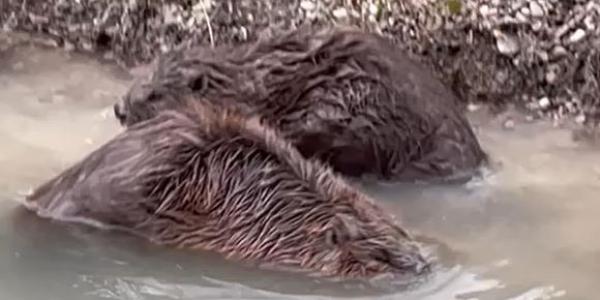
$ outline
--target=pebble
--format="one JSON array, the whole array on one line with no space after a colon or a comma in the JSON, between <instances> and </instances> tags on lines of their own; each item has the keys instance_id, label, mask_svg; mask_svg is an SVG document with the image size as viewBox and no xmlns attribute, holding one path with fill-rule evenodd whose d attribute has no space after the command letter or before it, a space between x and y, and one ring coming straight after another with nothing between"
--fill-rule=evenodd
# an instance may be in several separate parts
<instances>
[{"instance_id":1,"label":"pebble","mask_svg":"<svg viewBox=\"0 0 600 300\"><path fill-rule=\"evenodd\" d=\"M545 74L545 79L548 83L552 84L556 81L557 77L557 76L556 72L552 69Z\"/></svg>"},{"instance_id":2,"label":"pebble","mask_svg":"<svg viewBox=\"0 0 600 300\"><path fill-rule=\"evenodd\" d=\"M538 104L540 108L544 109L550 106L551 103L548 97L543 97L538 100Z\"/></svg>"},{"instance_id":3,"label":"pebble","mask_svg":"<svg viewBox=\"0 0 600 300\"><path fill-rule=\"evenodd\" d=\"M569 43L576 43L580 41L586 36L586 31L580 28L578 29L570 35L568 39Z\"/></svg>"},{"instance_id":4,"label":"pebble","mask_svg":"<svg viewBox=\"0 0 600 300\"><path fill-rule=\"evenodd\" d=\"M469 103L467 106L467 110L470 112L474 112L478 110L479 110L480 106L474 103Z\"/></svg>"},{"instance_id":5,"label":"pebble","mask_svg":"<svg viewBox=\"0 0 600 300\"><path fill-rule=\"evenodd\" d=\"M568 52L563 46L557 45L559 46L555 46L552 50L552 55L555 57L560 57L565 55L569 53Z\"/></svg>"},{"instance_id":6,"label":"pebble","mask_svg":"<svg viewBox=\"0 0 600 300\"><path fill-rule=\"evenodd\" d=\"M592 31L596 29L596 23L594 20L593 16L590 15L584 19L584 23L588 31Z\"/></svg>"},{"instance_id":7,"label":"pebble","mask_svg":"<svg viewBox=\"0 0 600 300\"><path fill-rule=\"evenodd\" d=\"M344 19L345 19L348 17L348 13L346 9L343 7L339 7L339 8L334 9L332 13L335 18L339 20Z\"/></svg>"},{"instance_id":8,"label":"pebble","mask_svg":"<svg viewBox=\"0 0 600 300\"><path fill-rule=\"evenodd\" d=\"M519 44L517 40L513 37L498 30L494 30L494 36L496 37L496 41L497 47L500 52L500 53L511 56L515 54L519 51Z\"/></svg>"},{"instance_id":9,"label":"pebble","mask_svg":"<svg viewBox=\"0 0 600 300\"><path fill-rule=\"evenodd\" d=\"M75 50L75 46L71 43L67 41L65 41L63 47L66 50L64 51L70 52L74 50Z\"/></svg>"},{"instance_id":10,"label":"pebble","mask_svg":"<svg viewBox=\"0 0 600 300\"><path fill-rule=\"evenodd\" d=\"M490 15L490 7L484 4L479 7L479 12L482 16L486 17Z\"/></svg>"},{"instance_id":11,"label":"pebble","mask_svg":"<svg viewBox=\"0 0 600 300\"><path fill-rule=\"evenodd\" d=\"M377 15L378 14L380 9L378 5L374 3L370 3L372 4L369 4L369 13L373 16Z\"/></svg>"},{"instance_id":12,"label":"pebble","mask_svg":"<svg viewBox=\"0 0 600 300\"><path fill-rule=\"evenodd\" d=\"M530 1L529 5L529 9L532 17L540 17L544 16L544 11L542 7L535 1Z\"/></svg>"},{"instance_id":13,"label":"pebble","mask_svg":"<svg viewBox=\"0 0 600 300\"><path fill-rule=\"evenodd\" d=\"M517 12L516 17L517 20L521 23L527 23L529 22L529 18L522 12Z\"/></svg>"},{"instance_id":14,"label":"pebble","mask_svg":"<svg viewBox=\"0 0 600 300\"><path fill-rule=\"evenodd\" d=\"M575 118L575 122L579 124L583 124L584 123L586 119L585 115L581 114L579 115Z\"/></svg>"},{"instance_id":15,"label":"pebble","mask_svg":"<svg viewBox=\"0 0 600 300\"><path fill-rule=\"evenodd\" d=\"M514 120L513 120L509 118L510 119L508 119L503 123L503 127L504 129L508 129L509 130L514 129L515 125L515 124Z\"/></svg>"},{"instance_id":16,"label":"pebble","mask_svg":"<svg viewBox=\"0 0 600 300\"><path fill-rule=\"evenodd\" d=\"M305 0L300 3L300 7L304 10L307 11L311 11L315 10L316 6L316 4L315 3L311 1Z\"/></svg>"}]
</instances>

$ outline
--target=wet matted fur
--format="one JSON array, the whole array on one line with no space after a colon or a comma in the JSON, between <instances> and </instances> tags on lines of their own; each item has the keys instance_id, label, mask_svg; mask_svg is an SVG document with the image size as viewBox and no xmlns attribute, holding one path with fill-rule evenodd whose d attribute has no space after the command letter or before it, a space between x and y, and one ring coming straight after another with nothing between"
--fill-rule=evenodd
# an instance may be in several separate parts
<instances>
[{"instance_id":1,"label":"wet matted fur","mask_svg":"<svg viewBox=\"0 0 600 300\"><path fill-rule=\"evenodd\" d=\"M274 130L262 125L257 118L246 118L240 114L206 106L202 101L190 101L184 110L160 112L156 117L132 126L76 164L37 189L26 200L25 205L42 216L65 220L94 222L131 231L160 244L177 247L217 251L227 257L290 267L343 278L358 278L381 274L417 275L429 270L430 262L423 255L419 244L368 197L346 183L320 162L306 159Z\"/></svg>"},{"instance_id":2,"label":"wet matted fur","mask_svg":"<svg viewBox=\"0 0 600 300\"><path fill-rule=\"evenodd\" d=\"M454 93L439 81L421 65L381 37L352 29L334 27L317 29L303 28L283 33L273 33L256 42L235 47L223 46L215 49L203 47L173 51L159 58L156 70L148 81L134 85L121 102L115 105L115 113L123 125L131 125L154 116L158 111L179 106L182 94L193 93L213 102L221 102L225 96L236 100L225 105L234 105L247 112L260 115L289 139L305 157L316 157L328 163L337 171L350 176L374 175L380 179L407 181L423 180L468 179L488 160L464 115Z\"/></svg>"}]
</instances>

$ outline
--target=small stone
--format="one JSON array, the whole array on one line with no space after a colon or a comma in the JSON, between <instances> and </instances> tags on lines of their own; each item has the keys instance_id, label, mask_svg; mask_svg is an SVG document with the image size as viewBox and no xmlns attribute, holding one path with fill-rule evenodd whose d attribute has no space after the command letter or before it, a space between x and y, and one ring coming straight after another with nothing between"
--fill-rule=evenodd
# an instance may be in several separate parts
<instances>
[{"instance_id":1,"label":"small stone","mask_svg":"<svg viewBox=\"0 0 600 300\"><path fill-rule=\"evenodd\" d=\"M525 118L527 122L533 122L534 120L534 116L530 115L527 115Z\"/></svg>"},{"instance_id":2,"label":"small stone","mask_svg":"<svg viewBox=\"0 0 600 300\"><path fill-rule=\"evenodd\" d=\"M568 112L569 111L573 111L574 109L574 104L571 102L567 102L566 101L565 106Z\"/></svg>"},{"instance_id":3,"label":"small stone","mask_svg":"<svg viewBox=\"0 0 600 300\"><path fill-rule=\"evenodd\" d=\"M543 97L538 100L538 104L540 108L544 109L550 106L551 103L548 97Z\"/></svg>"},{"instance_id":4,"label":"small stone","mask_svg":"<svg viewBox=\"0 0 600 300\"><path fill-rule=\"evenodd\" d=\"M86 41L82 43L82 49L85 51L91 52L93 49L93 44L91 42L87 41Z\"/></svg>"},{"instance_id":5,"label":"small stone","mask_svg":"<svg viewBox=\"0 0 600 300\"><path fill-rule=\"evenodd\" d=\"M305 0L300 3L300 6L303 10L308 11L312 11L316 8L316 4L315 3L311 1Z\"/></svg>"},{"instance_id":6,"label":"small stone","mask_svg":"<svg viewBox=\"0 0 600 300\"><path fill-rule=\"evenodd\" d=\"M498 11L496 10L491 8L487 5L484 4L480 6L479 11L480 15L484 17L487 17L493 15Z\"/></svg>"},{"instance_id":7,"label":"small stone","mask_svg":"<svg viewBox=\"0 0 600 300\"><path fill-rule=\"evenodd\" d=\"M552 84L556 81L557 77L557 75L555 71L553 70L549 70L545 75L545 79L548 83Z\"/></svg>"},{"instance_id":8,"label":"small stone","mask_svg":"<svg viewBox=\"0 0 600 300\"><path fill-rule=\"evenodd\" d=\"M93 144L93 140L90 138L86 138L84 141L85 143L91 145Z\"/></svg>"},{"instance_id":9,"label":"small stone","mask_svg":"<svg viewBox=\"0 0 600 300\"><path fill-rule=\"evenodd\" d=\"M522 4L520 1L514 1L513 3L512 1L511 8L514 12L515 11L519 10L521 8Z\"/></svg>"},{"instance_id":10,"label":"small stone","mask_svg":"<svg viewBox=\"0 0 600 300\"><path fill-rule=\"evenodd\" d=\"M583 124L585 122L586 118L584 114L582 114L578 115L575 119L575 122L579 124Z\"/></svg>"},{"instance_id":11,"label":"small stone","mask_svg":"<svg viewBox=\"0 0 600 300\"><path fill-rule=\"evenodd\" d=\"M494 30L494 35L496 39L497 48L502 54L511 56L515 54L519 51L519 44L517 40L513 37L498 30Z\"/></svg>"},{"instance_id":12,"label":"small stone","mask_svg":"<svg viewBox=\"0 0 600 300\"><path fill-rule=\"evenodd\" d=\"M509 119L506 120L503 124L503 128L506 129L511 130L509 129L514 129L515 125L515 124L514 120L513 120L509 118Z\"/></svg>"},{"instance_id":13,"label":"small stone","mask_svg":"<svg viewBox=\"0 0 600 300\"><path fill-rule=\"evenodd\" d=\"M549 56L547 52L542 50L538 51L536 53L541 60L542 58L542 61L547 62L549 58Z\"/></svg>"},{"instance_id":14,"label":"small stone","mask_svg":"<svg viewBox=\"0 0 600 300\"><path fill-rule=\"evenodd\" d=\"M65 51L70 52L74 50L75 50L75 48L74 44L67 41L65 41L63 47Z\"/></svg>"},{"instance_id":15,"label":"small stone","mask_svg":"<svg viewBox=\"0 0 600 300\"><path fill-rule=\"evenodd\" d=\"M467 106L467 110L470 112L474 112L478 110L479 110L480 106L474 103L469 103Z\"/></svg>"},{"instance_id":16,"label":"small stone","mask_svg":"<svg viewBox=\"0 0 600 300\"><path fill-rule=\"evenodd\" d=\"M340 7L336 9L332 11L332 13L335 18L339 20L344 19L345 19L348 17L348 13L346 9L344 7Z\"/></svg>"},{"instance_id":17,"label":"small stone","mask_svg":"<svg viewBox=\"0 0 600 300\"><path fill-rule=\"evenodd\" d=\"M371 16L377 16L379 13L380 9L378 5L374 3L370 3L368 9Z\"/></svg>"},{"instance_id":18,"label":"small stone","mask_svg":"<svg viewBox=\"0 0 600 300\"><path fill-rule=\"evenodd\" d=\"M582 40L586 36L586 32L582 29L580 28L578 29L570 35L568 39L569 43L576 43Z\"/></svg>"},{"instance_id":19,"label":"small stone","mask_svg":"<svg viewBox=\"0 0 600 300\"><path fill-rule=\"evenodd\" d=\"M584 23L586 27L586 29L590 31L594 31L596 28L596 23L594 20L593 16L589 15L584 19Z\"/></svg>"},{"instance_id":20,"label":"small stone","mask_svg":"<svg viewBox=\"0 0 600 300\"><path fill-rule=\"evenodd\" d=\"M521 12L517 12L516 17L517 20L521 23L527 23L529 22L529 18L523 13Z\"/></svg>"},{"instance_id":21,"label":"small stone","mask_svg":"<svg viewBox=\"0 0 600 300\"><path fill-rule=\"evenodd\" d=\"M543 27L543 23L541 21L537 20L538 21L533 22L531 26L531 27L534 32L538 32Z\"/></svg>"},{"instance_id":22,"label":"small stone","mask_svg":"<svg viewBox=\"0 0 600 300\"><path fill-rule=\"evenodd\" d=\"M525 7L521 8L521 13L527 16L531 14L529 13L531 13L529 8Z\"/></svg>"},{"instance_id":23,"label":"small stone","mask_svg":"<svg viewBox=\"0 0 600 300\"><path fill-rule=\"evenodd\" d=\"M555 57L561 57L567 54L568 53L566 49L562 46L558 45L552 49L552 55Z\"/></svg>"},{"instance_id":24,"label":"small stone","mask_svg":"<svg viewBox=\"0 0 600 300\"><path fill-rule=\"evenodd\" d=\"M248 38L248 29L246 27L242 26L241 28L240 26L240 38L244 41L246 41Z\"/></svg>"},{"instance_id":25,"label":"small stone","mask_svg":"<svg viewBox=\"0 0 600 300\"><path fill-rule=\"evenodd\" d=\"M529 5L529 9L532 17L540 17L544 16L544 11L542 7L535 1L530 1Z\"/></svg>"}]
</instances>

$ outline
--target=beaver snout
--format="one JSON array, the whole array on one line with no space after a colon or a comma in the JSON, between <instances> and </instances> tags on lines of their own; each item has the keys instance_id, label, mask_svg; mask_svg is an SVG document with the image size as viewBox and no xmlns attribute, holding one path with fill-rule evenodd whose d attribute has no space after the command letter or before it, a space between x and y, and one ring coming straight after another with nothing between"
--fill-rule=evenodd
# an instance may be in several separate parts
<instances>
[{"instance_id":1,"label":"beaver snout","mask_svg":"<svg viewBox=\"0 0 600 300\"><path fill-rule=\"evenodd\" d=\"M415 252L413 253L405 254L397 256L393 258L388 262L391 266L395 272L404 273L411 273L417 275L428 272L431 267L430 261L425 258L420 252Z\"/></svg>"},{"instance_id":2,"label":"beaver snout","mask_svg":"<svg viewBox=\"0 0 600 300\"><path fill-rule=\"evenodd\" d=\"M124 106L122 102L117 102L119 103L114 104L113 108L114 112L114 114L117 119L121 124L122 125L124 125L126 120L126 115Z\"/></svg>"}]
</instances>

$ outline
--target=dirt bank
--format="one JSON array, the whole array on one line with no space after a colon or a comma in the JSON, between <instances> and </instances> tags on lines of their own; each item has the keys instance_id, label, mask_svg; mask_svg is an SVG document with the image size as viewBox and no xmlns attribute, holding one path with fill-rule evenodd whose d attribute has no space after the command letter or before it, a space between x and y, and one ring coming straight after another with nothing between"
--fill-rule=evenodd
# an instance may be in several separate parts
<instances>
[{"instance_id":1,"label":"dirt bank","mask_svg":"<svg viewBox=\"0 0 600 300\"><path fill-rule=\"evenodd\" d=\"M509 1L491 0L324 0L280 1L212 0L166 1L135 0L121 1L97 0L57 0L39 1L5 0L0 3L0 23L5 31L15 30L40 33L51 39L50 43L71 50L95 51L126 66L133 66L148 62L159 53L175 47L199 44L237 43L254 39L261 30L269 26L288 28L307 23L313 24L334 23L353 25L388 36L417 57L429 63L441 78L453 87L466 103L516 104L529 110L532 118L546 116L559 120L567 116L579 123L593 124L600 120L600 3L596 0L513 0Z\"/></svg>"}]
</instances>

